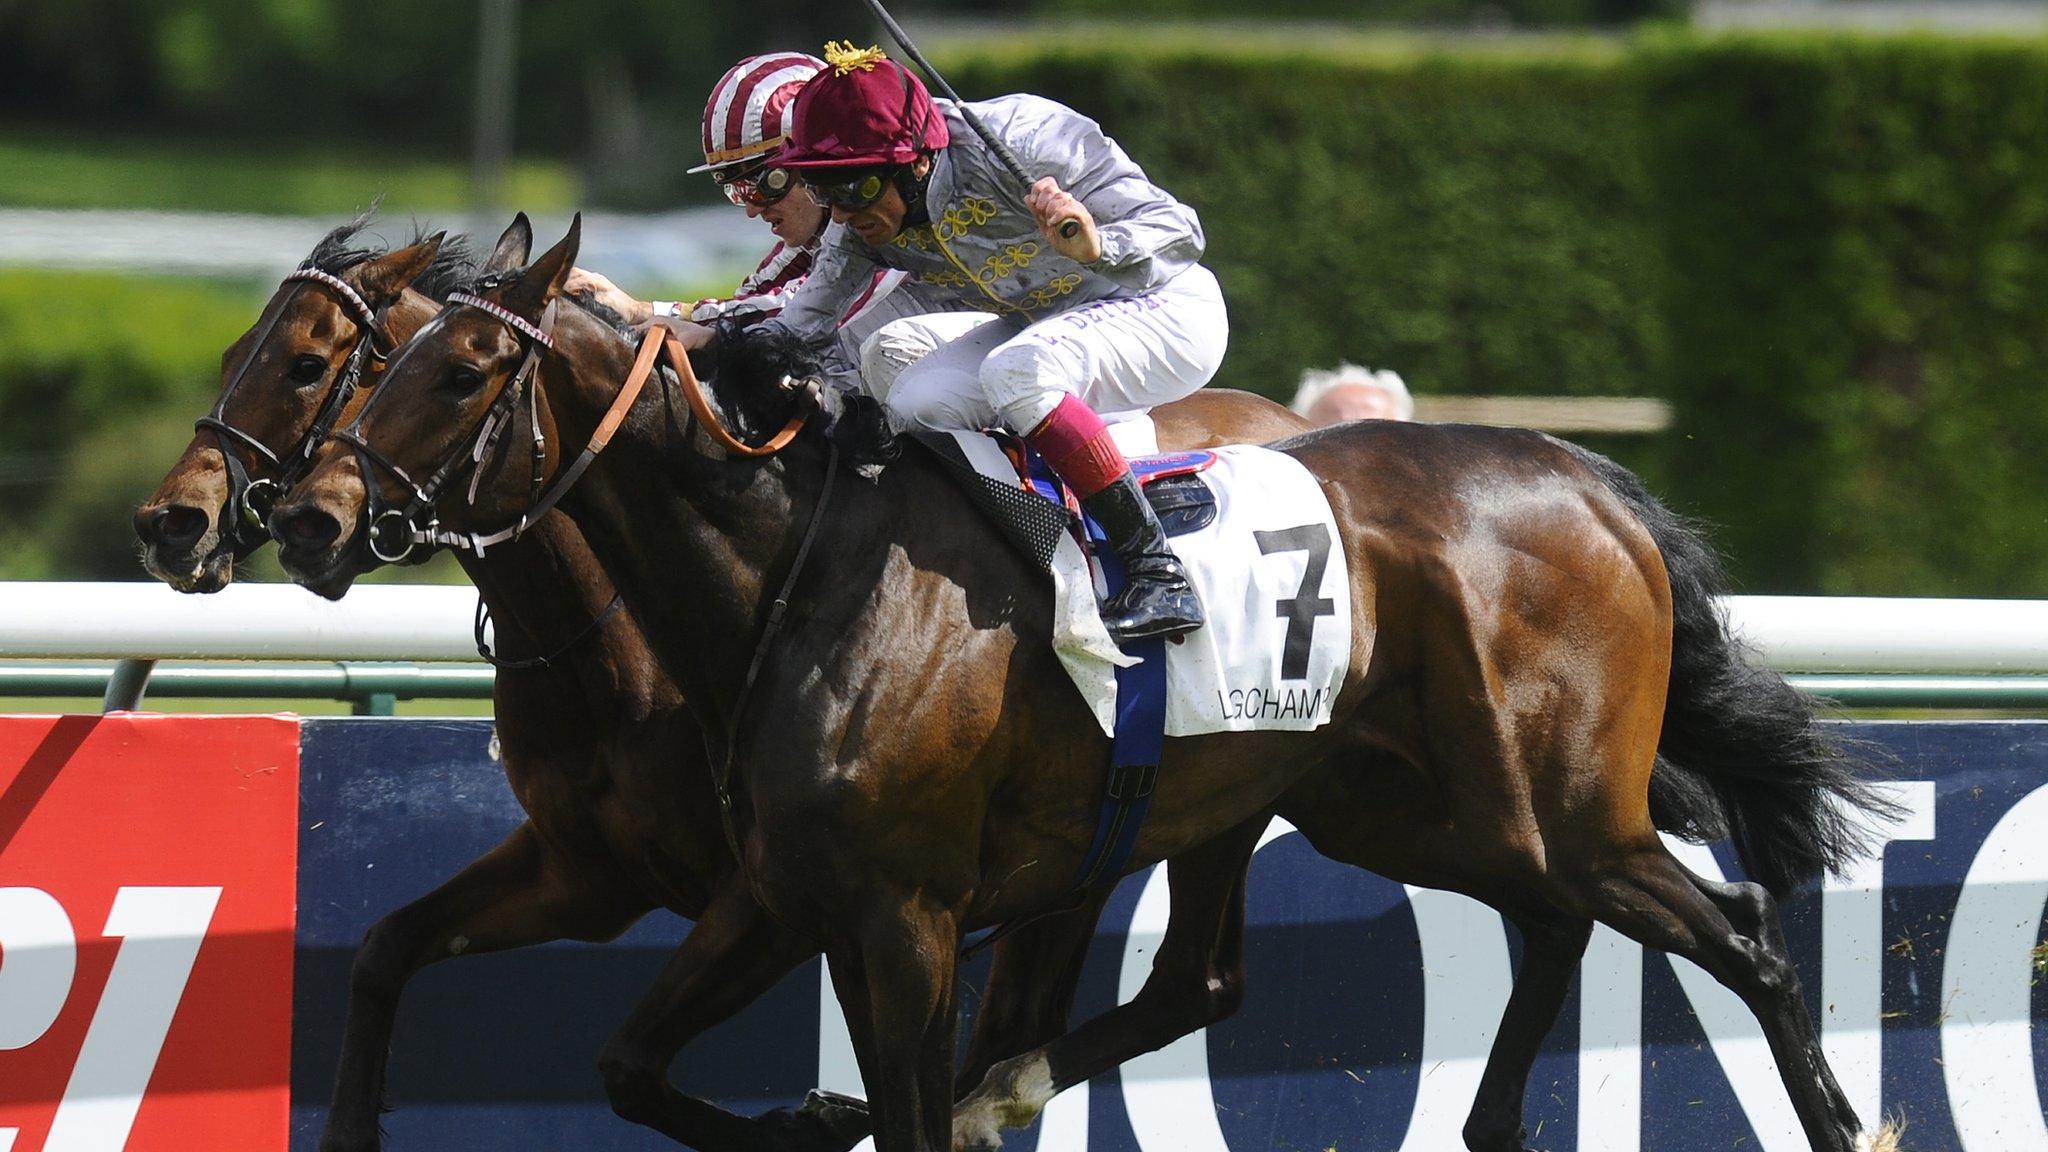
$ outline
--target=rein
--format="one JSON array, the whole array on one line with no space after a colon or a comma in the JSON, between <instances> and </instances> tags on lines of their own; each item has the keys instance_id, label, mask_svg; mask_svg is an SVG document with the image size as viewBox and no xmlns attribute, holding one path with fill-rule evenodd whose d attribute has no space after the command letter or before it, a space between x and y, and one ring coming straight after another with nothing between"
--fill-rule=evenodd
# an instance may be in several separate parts
<instances>
[{"instance_id":1,"label":"rein","mask_svg":"<svg viewBox=\"0 0 2048 1152\"><path fill-rule=\"evenodd\" d=\"M473 625L475 643L479 656L494 668L510 671L538 670L550 668L592 635L623 606L622 594L615 593L607 606L569 640L551 653L522 659L505 659L492 650L486 638L486 629L493 623L487 604L480 592Z\"/></svg>"},{"instance_id":2,"label":"rein","mask_svg":"<svg viewBox=\"0 0 2048 1152\"><path fill-rule=\"evenodd\" d=\"M827 509L839 469L839 451L836 441L829 441L825 479L796 554L769 611L733 707L728 726L725 755L714 775L715 792L720 806L722 825L731 852L759 898L759 891L740 844L730 785L737 758L740 724L753 689L785 617L790 597L803 571ZM758 900L765 909L768 901Z\"/></svg>"},{"instance_id":3,"label":"rein","mask_svg":"<svg viewBox=\"0 0 2048 1152\"><path fill-rule=\"evenodd\" d=\"M292 285L291 292L275 311L210 413L195 422L195 432L213 432L229 477L230 535L236 547L252 549L268 540L263 523L277 495L298 481L314 454L328 438L370 363L382 364L386 357L375 350L375 338L385 325L386 309L373 309L356 290L341 279L308 264L285 276L279 286ZM317 283L334 291L359 328L359 334L332 389L309 427L293 447L280 453L225 419L228 404L304 284ZM231 449L237 445L263 461L271 475L252 478L242 453Z\"/></svg>"}]
</instances>

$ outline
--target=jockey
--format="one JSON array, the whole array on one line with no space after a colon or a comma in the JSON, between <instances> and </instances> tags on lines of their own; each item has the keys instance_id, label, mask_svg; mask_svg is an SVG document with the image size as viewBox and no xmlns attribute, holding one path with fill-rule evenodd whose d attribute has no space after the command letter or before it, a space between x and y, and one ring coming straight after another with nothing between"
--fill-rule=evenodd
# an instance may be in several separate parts
<instances>
[{"instance_id":1,"label":"jockey","mask_svg":"<svg viewBox=\"0 0 2048 1152\"><path fill-rule=\"evenodd\" d=\"M1225 306L1215 276L1198 263L1205 241L1196 213L1156 186L1092 120L1050 100L1019 94L968 105L1041 179L1021 187L951 101L935 101L915 76L877 50L828 44L828 65L797 97L791 138L776 163L801 174L808 196L830 208L835 223L805 285L768 324L825 346L845 302L858 296L878 268L909 271L918 282L996 316L903 370L885 401L898 425L971 431L1001 425L1023 436L1065 480L1106 533L1129 575L1125 588L1102 607L1105 626L1120 640L1177 635L1202 626L1204 610L1102 417L1140 411L1194 393L1218 370L1228 336ZM685 330L685 344L709 344L714 332Z\"/></svg>"},{"instance_id":2,"label":"jockey","mask_svg":"<svg viewBox=\"0 0 2048 1152\"><path fill-rule=\"evenodd\" d=\"M795 98L807 81L827 67L823 61L802 53L773 53L745 58L721 76L705 105L701 137L706 163L689 170L690 174L709 173L729 201L753 219L764 219L777 238L777 244L728 298L707 298L693 303L637 300L598 273L576 268L564 286L571 294L588 291L636 327L686 318L698 324L725 323L742 327L776 315L804 281L824 243L829 211L805 196L792 194L801 182L774 162L789 135ZM848 388L864 342L886 323L948 307L906 283L908 273L879 269L834 317L839 340L827 369ZM902 337L870 346L864 366L876 377L890 378L922 348ZM914 331L926 333L926 344L941 342L982 318L959 312L956 319L937 317Z\"/></svg>"}]
</instances>

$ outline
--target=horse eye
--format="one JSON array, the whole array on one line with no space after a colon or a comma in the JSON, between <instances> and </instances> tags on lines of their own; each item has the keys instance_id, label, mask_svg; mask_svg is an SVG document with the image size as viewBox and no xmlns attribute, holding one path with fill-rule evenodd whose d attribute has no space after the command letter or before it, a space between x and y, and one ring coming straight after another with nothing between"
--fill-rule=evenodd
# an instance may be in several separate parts
<instances>
[{"instance_id":1,"label":"horse eye","mask_svg":"<svg viewBox=\"0 0 2048 1152\"><path fill-rule=\"evenodd\" d=\"M300 356L293 361L289 370L289 376L292 380L303 384L317 381L326 373L327 363L323 358L309 354Z\"/></svg>"},{"instance_id":2,"label":"horse eye","mask_svg":"<svg viewBox=\"0 0 2048 1152\"><path fill-rule=\"evenodd\" d=\"M452 386L464 394L474 392L482 386L485 379L482 373L472 367L463 366L454 368L451 372L449 379Z\"/></svg>"}]
</instances>

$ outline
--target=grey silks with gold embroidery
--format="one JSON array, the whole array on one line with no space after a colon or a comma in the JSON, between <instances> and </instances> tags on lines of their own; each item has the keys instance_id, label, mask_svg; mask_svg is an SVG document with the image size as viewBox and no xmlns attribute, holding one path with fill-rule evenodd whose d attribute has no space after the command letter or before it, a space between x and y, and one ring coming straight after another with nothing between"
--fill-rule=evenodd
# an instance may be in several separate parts
<instances>
[{"instance_id":1,"label":"grey silks with gold embroidery","mask_svg":"<svg viewBox=\"0 0 2048 1152\"><path fill-rule=\"evenodd\" d=\"M948 121L952 142L937 156L926 197L930 223L910 226L879 250L837 224L829 227L812 274L773 323L821 344L831 334L844 304L867 286L877 265L909 271L924 297L953 295L952 307L977 308L1026 324L1097 300L1139 296L1168 282L1201 259L1205 237L1195 212L1149 181L1143 171L1093 121L1055 102L1023 94L970 104L983 120L1018 153L1028 171L1051 176L1087 206L1101 233L1103 257L1087 266L1060 255L1046 242L1024 202L1025 193L948 101L936 101Z\"/></svg>"}]
</instances>

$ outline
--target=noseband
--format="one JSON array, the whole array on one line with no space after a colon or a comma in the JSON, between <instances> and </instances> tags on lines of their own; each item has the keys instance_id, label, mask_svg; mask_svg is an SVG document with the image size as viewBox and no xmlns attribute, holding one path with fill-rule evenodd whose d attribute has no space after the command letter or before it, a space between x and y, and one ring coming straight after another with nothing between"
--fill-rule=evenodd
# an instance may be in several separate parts
<instances>
[{"instance_id":1,"label":"noseband","mask_svg":"<svg viewBox=\"0 0 2048 1152\"><path fill-rule=\"evenodd\" d=\"M210 413L195 422L195 431L212 431L229 477L227 535L236 550L252 550L269 539L264 524L277 495L297 482L353 395L369 362L383 363L384 355L375 350L375 336L382 330L388 309L373 309L346 281L308 264L287 275L280 284L293 287L264 328L250 354L234 374ZM311 424L293 447L280 454L225 419L227 406L304 283L318 283L334 291L360 330L336 383ZM270 475L252 478L242 452L234 450L238 445L262 461Z\"/></svg>"}]
</instances>

